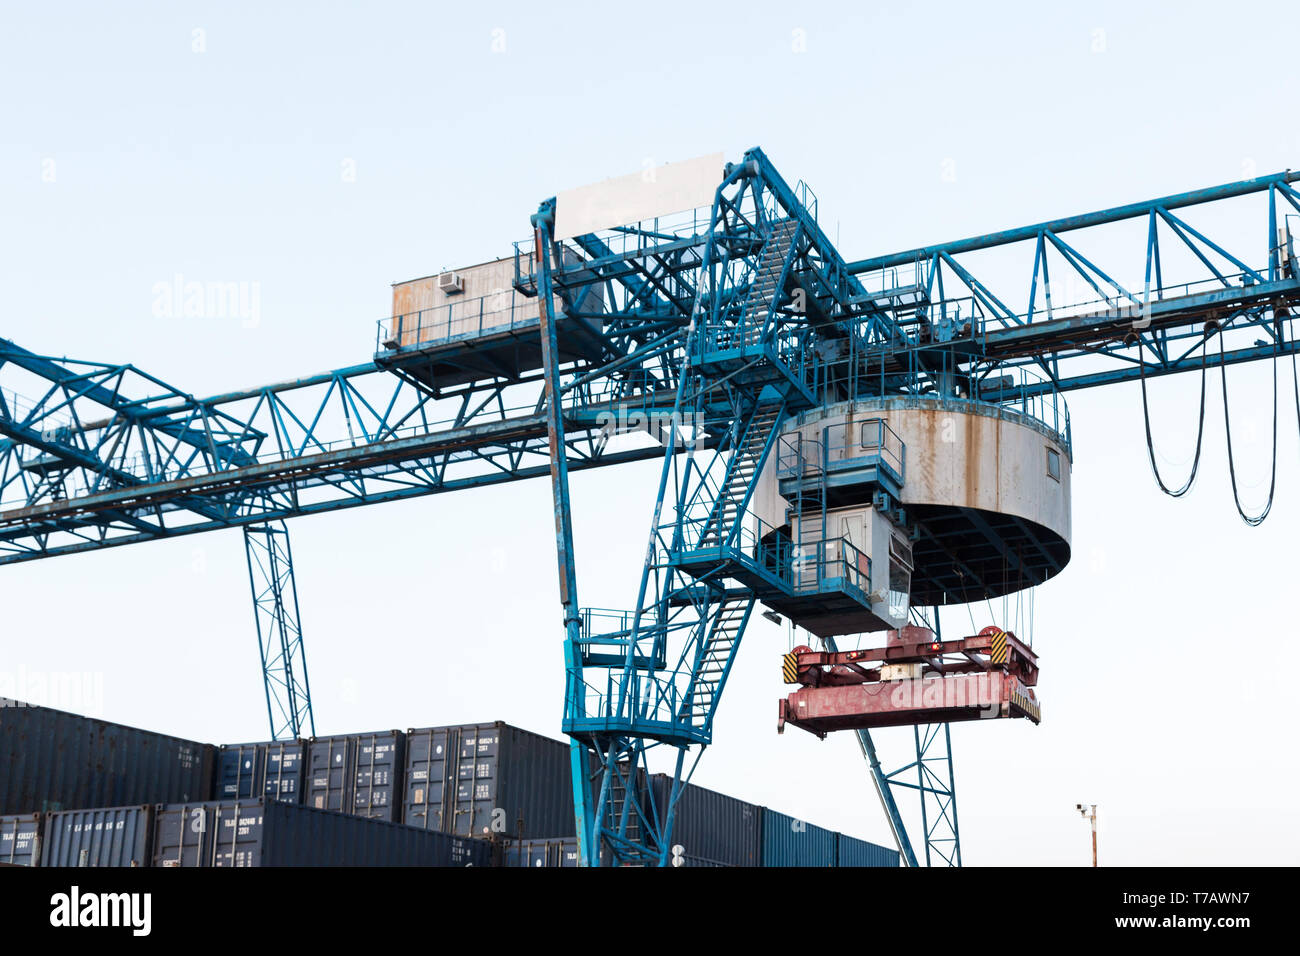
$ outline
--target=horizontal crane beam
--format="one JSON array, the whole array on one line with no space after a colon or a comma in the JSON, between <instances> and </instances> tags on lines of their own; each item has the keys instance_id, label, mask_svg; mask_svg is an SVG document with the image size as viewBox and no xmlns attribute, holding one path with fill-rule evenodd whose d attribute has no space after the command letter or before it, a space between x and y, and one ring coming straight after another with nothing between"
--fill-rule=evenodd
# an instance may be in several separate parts
<instances>
[{"instance_id":1,"label":"horizontal crane beam","mask_svg":"<svg viewBox=\"0 0 1300 956\"><path fill-rule=\"evenodd\" d=\"M850 273L859 274L909 264L943 254L954 255L1034 239L1041 233L1048 232L1056 234L1148 215L1153 209L1162 208L1167 210L1198 205L1267 190L1272 186L1300 181L1300 171L1289 171L1114 207L1105 210L1062 218L935 245L919 247L902 252L848 262L846 268Z\"/></svg>"}]
</instances>

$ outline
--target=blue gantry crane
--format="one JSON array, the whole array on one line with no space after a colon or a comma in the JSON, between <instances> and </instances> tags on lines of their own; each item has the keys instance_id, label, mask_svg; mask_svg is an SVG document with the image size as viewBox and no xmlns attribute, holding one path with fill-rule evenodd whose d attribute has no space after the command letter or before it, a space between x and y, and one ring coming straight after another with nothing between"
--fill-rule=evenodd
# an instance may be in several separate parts
<instances>
[{"instance_id":1,"label":"blue gantry crane","mask_svg":"<svg viewBox=\"0 0 1300 956\"><path fill-rule=\"evenodd\" d=\"M545 201L532 219L533 235L508 258L508 287L473 296L454 275L423 303L399 303L380 324L372 361L240 392L198 398L132 366L40 355L0 338L0 564L235 527L244 532L271 731L278 738L315 732L286 518L545 475L552 479L564 638L564 731L570 736L579 850L584 864L669 862L676 804L705 747L748 621L756 611L797 624L814 642L786 655L787 681L803 685L782 704L782 725L855 733L905 862L961 864L949 722L970 716L972 704L863 697L862 689L981 688L1005 716L1038 717L1033 650L996 627L957 640L940 634L938 609L1018 593L1060 572L1069 560L1068 490L1071 437L1065 392L1138 379L1200 371L1202 431L1208 369L1219 367L1228 419L1227 365L1272 359L1276 437L1277 361L1297 353L1290 325L1300 283L1291 227L1300 217L1299 173L1287 172L869 259L844 260L821 228L812 190L787 183L758 148L721 170L711 203L689 212L568 234L555 227L567 196ZM630 606L616 611L579 605L568 477L572 471L652 458L662 462L652 523ZM877 757L872 729L910 726L915 760L890 773ZM978 471L987 451L1038 464L1007 484ZM921 797L922 831L915 847L899 808L904 794ZM666 795L646 783L650 759L672 768L675 783ZM837 638L884 632L884 648L839 648ZM648 433L654 441L619 442L627 432Z\"/></svg>"}]
</instances>

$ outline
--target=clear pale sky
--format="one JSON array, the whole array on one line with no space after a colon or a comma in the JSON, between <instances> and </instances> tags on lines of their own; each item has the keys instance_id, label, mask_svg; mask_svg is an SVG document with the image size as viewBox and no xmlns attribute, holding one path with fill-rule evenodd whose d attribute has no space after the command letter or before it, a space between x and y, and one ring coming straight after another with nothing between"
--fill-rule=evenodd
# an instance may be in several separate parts
<instances>
[{"instance_id":1,"label":"clear pale sky","mask_svg":"<svg viewBox=\"0 0 1300 956\"><path fill-rule=\"evenodd\" d=\"M821 220L850 259L1243 178L1300 164L1300 125L1286 75L1295 55L1279 4L1143 4L1003 5L990 12L967 4L718 5L666 3L639 5L248 3L5 4L0 23L0 333L33 350L136 365L201 395L367 361L394 281L506 254L540 201L558 191L662 162L761 145L789 180L807 179L819 195ZM1230 500L1217 383L1211 386L1202 478L1188 499L1164 499L1148 473L1136 385L1070 395L1075 444L1073 562L1036 595L1044 720L954 727L961 827L967 864L1086 864L1089 834L1073 805L1098 802L1103 864L1300 863L1289 659L1295 645L1295 543L1300 532L1300 442L1283 368L1277 506L1262 528L1244 527ZM548 485L537 481L304 519L291 524L319 730L328 733L500 719L559 737L563 664ZM0 672L90 672L99 682L92 710L112 720L216 742L265 738L266 730L242 540L236 531L0 568ZM755 618L695 781L881 843L889 835L853 738L774 733L784 630ZM654 465L582 474L573 479L580 593L584 604L626 606L633 598L655 480ZM1229 371L1243 496L1256 506L1268 488L1271 381L1266 363ZM259 321L156 316L155 287L175 278L258 284ZM1195 438L1195 377L1154 386L1155 436L1167 469L1181 474ZM887 762L907 760L910 731L879 734Z\"/></svg>"}]
</instances>

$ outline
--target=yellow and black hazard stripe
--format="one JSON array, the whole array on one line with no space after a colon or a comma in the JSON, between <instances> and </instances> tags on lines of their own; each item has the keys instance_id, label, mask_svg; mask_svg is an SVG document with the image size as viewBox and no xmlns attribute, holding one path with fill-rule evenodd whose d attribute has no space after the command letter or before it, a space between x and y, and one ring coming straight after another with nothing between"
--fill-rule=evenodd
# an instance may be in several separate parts
<instances>
[{"instance_id":1,"label":"yellow and black hazard stripe","mask_svg":"<svg viewBox=\"0 0 1300 956\"><path fill-rule=\"evenodd\" d=\"M1006 632L999 629L994 632L991 638L991 643L990 660L992 664L1003 665L1007 663L1009 658L1007 636Z\"/></svg>"},{"instance_id":2,"label":"yellow and black hazard stripe","mask_svg":"<svg viewBox=\"0 0 1300 956\"><path fill-rule=\"evenodd\" d=\"M1041 721L1041 711L1039 705L1032 701L1025 695L1017 691L1013 691L1012 696L1012 704L1036 724Z\"/></svg>"},{"instance_id":3,"label":"yellow and black hazard stripe","mask_svg":"<svg viewBox=\"0 0 1300 956\"><path fill-rule=\"evenodd\" d=\"M790 684L794 684L799 683L797 676L797 655L792 652L783 655L783 678L785 683Z\"/></svg>"}]
</instances>

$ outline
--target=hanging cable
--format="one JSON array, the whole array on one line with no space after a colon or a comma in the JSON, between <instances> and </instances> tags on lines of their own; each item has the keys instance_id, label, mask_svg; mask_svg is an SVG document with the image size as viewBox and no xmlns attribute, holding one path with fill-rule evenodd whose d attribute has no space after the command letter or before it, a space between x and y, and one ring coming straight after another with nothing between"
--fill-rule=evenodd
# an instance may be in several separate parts
<instances>
[{"instance_id":1,"label":"hanging cable","mask_svg":"<svg viewBox=\"0 0 1300 956\"><path fill-rule=\"evenodd\" d=\"M1202 372L1199 409L1198 431L1193 461L1190 473L1185 483L1175 491L1164 483L1156 461L1151 430L1145 367L1145 363L1139 353L1139 365L1147 449L1153 474L1161 491L1172 497L1181 497L1188 493L1193 485L1198 472L1201 453L1205 416L1208 340L1208 330L1202 344Z\"/></svg>"},{"instance_id":2,"label":"hanging cable","mask_svg":"<svg viewBox=\"0 0 1300 956\"><path fill-rule=\"evenodd\" d=\"M1293 372L1293 385L1295 392L1295 403L1297 415L1297 422L1300 426L1300 374L1297 373L1297 366L1296 351L1293 349L1291 353ZM1292 324L1291 342L1295 343L1294 328Z\"/></svg>"},{"instance_id":3,"label":"hanging cable","mask_svg":"<svg viewBox=\"0 0 1300 956\"><path fill-rule=\"evenodd\" d=\"M1220 334L1221 372L1229 468L1234 500L1238 513L1248 526L1255 527L1262 523L1270 512L1274 499L1277 457L1277 367L1278 347L1281 334L1280 325L1274 342L1273 373L1273 440L1271 478L1267 501L1260 514L1253 517L1246 514L1242 507L1239 495L1235 469L1230 422L1223 339Z\"/></svg>"}]
</instances>

